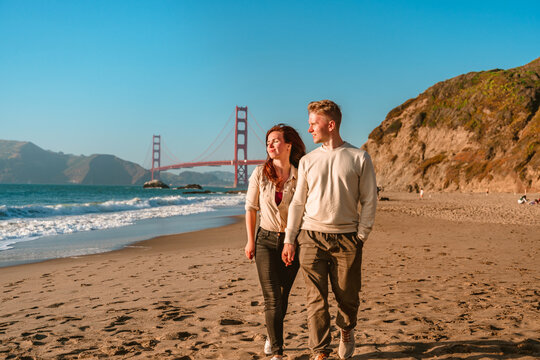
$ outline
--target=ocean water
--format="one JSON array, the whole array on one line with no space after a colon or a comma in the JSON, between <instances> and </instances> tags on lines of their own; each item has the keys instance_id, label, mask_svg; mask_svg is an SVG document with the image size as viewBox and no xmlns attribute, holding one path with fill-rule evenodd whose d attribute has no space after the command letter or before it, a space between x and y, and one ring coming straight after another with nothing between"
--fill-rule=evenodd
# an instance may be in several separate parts
<instances>
[{"instance_id":1,"label":"ocean water","mask_svg":"<svg viewBox=\"0 0 540 360\"><path fill-rule=\"evenodd\" d=\"M224 225L232 221L229 216L242 214L245 197L243 194L226 194L224 188L204 188L215 192L210 194L185 194L186 190L160 189L144 189L138 186L36 185L22 185L0 184L0 267L63 257L69 257L97 253L119 249L136 241L147 239L160 235L185 232Z\"/></svg>"}]
</instances>

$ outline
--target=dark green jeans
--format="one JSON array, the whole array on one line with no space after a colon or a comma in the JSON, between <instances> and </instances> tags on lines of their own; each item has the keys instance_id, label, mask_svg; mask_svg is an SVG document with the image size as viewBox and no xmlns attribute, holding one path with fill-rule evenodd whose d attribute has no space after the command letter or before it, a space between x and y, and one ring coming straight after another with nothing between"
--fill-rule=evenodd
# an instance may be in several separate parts
<instances>
[{"instance_id":1,"label":"dark green jeans","mask_svg":"<svg viewBox=\"0 0 540 360\"><path fill-rule=\"evenodd\" d=\"M275 355L283 355L283 323L286 313L288 305L288 298L297 273L299 268L299 263L296 258L291 266L285 266L281 258L281 254L283 247L284 233L272 232L259 228L257 233L256 240L255 260L265 303L265 317L267 330L272 346L272 353Z\"/></svg>"}]
</instances>

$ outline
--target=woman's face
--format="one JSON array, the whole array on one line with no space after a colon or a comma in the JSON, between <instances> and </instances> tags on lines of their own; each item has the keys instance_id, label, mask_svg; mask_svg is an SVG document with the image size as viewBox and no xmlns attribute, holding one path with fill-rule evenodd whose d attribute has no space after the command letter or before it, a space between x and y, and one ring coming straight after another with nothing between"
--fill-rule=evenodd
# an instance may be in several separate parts
<instances>
[{"instance_id":1,"label":"woman's face","mask_svg":"<svg viewBox=\"0 0 540 360\"><path fill-rule=\"evenodd\" d=\"M271 159L288 160L290 155L291 148L291 144L287 144L284 139L282 132L278 131L274 131L269 134L267 141L267 145L266 150Z\"/></svg>"}]
</instances>

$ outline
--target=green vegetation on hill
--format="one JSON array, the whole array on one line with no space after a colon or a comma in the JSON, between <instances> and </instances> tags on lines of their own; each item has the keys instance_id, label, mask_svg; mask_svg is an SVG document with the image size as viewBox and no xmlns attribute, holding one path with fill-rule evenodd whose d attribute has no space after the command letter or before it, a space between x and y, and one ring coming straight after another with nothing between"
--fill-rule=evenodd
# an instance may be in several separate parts
<instances>
[{"instance_id":1,"label":"green vegetation on hill","mask_svg":"<svg viewBox=\"0 0 540 360\"><path fill-rule=\"evenodd\" d=\"M438 148L427 136L441 130L445 130L450 138L459 131L466 131L469 135L469 144L456 151L451 148L457 144L449 144L438 138L440 143L438 153L446 153L445 158L428 159L416 158L412 152L405 164L415 164L416 183L429 183L428 178L431 170L445 173L444 180L441 184L430 184L434 188L446 188L451 187L462 189L482 183L487 185L493 180L515 175L525 188L529 187L540 186L540 58L524 66L507 70L498 69L487 71L469 73L435 84L417 97L410 100L390 111L382 124L371 132L367 146L371 149L377 149L399 141L401 148L406 144L409 149L418 148L423 152L427 148ZM391 157L393 164L400 155L397 150ZM380 161L387 161L386 155L381 157L383 150L379 155Z\"/></svg>"}]
</instances>

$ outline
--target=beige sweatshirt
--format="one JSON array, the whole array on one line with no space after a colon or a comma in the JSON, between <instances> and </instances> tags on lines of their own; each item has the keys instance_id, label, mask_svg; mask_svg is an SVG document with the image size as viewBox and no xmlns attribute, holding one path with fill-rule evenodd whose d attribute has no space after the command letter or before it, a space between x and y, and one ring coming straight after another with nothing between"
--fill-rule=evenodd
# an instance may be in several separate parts
<instances>
[{"instance_id":1,"label":"beige sweatshirt","mask_svg":"<svg viewBox=\"0 0 540 360\"><path fill-rule=\"evenodd\" d=\"M328 149L322 146L311 152L302 158L299 165L297 188L289 209L285 240L285 243L293 244L300 229L329 233L345 233L356 232L362 241L366 241L374 223L377 201L376 178L372 162L368 153L345 142L340 148Z\"/></svg>"}]
</instances>

